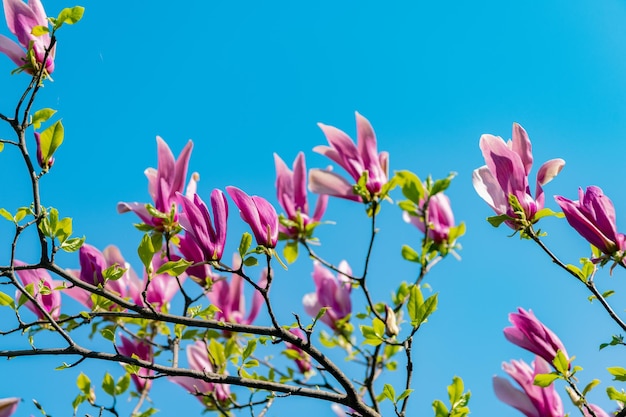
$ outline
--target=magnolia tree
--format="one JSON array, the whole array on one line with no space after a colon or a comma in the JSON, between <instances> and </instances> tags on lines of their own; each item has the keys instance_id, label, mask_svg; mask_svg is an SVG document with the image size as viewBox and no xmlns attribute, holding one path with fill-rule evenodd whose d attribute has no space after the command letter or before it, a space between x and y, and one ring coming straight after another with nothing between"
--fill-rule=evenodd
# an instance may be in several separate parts
<instances>
[{"instance_id":1,"label":"magnolia tree","mask_svg":"<svg viewBox=\"0 0 626 417\"><path fill-rule=\"evenodd\" d=\"M24 349L6 349L0 344L1 358L48 356L51 368L81 367L74 394L68 390L67 403L75 414L121 415L116 399L129 396L133 402L132 417L156 414L160 398L148 400L154 383L180 385L211 413L265 415L274 403L288 396L327 402L337 415L365 416L408 415L415 379L413 343L417 334L437 308L438 294L425 289L428 273L450 255L457 258L465 225L456 223L446 191L454 176L424 180L409 170L390 170L388 153L379 151L374 130L366 117L356 113L356 143L338 127L318 125L329 143L313 149L331 161L332 168L307 170L304 154L300 152L291 166L275 153L277 210L269 200L232 186L203 197L197 194L198 174L187 172L193 145L191 140L176 158L165 141L157 136L157 167L145 170L152 202L122 202L116 207L119 213L133 212L143 237L136 243L140 265L131 266L117 247L96 248L72 229L71 213L61 213L41 199L41 177L54 174L55 152L64 140L64 127L53 110L37 103L40 88L51 85L58 31L81 20L83 7L66 8L56 17L48 17L39 0L3 0L6 23L18 42L0 36L0 50L25 74L14 82L29 81L14 109L0 114L15 136L0 138L0 146L15 147L22 156L31 188L31 203L24 207L1 207L0 215L15 228L5 247L11 261L0 267L0 307L13 310L12 322L1 322L0 335L21 334L29 345ZM626 325L607 301L608 294L597 288L593 278L598 271L624 266L624 235L617 232L613 205L597 186L580 189L578 201L555 197L562 214L547 209L543 187L561 171L565 161L556 158L543 164L537 171L535 193L530 192L529 177L533 161L530 141L523 127L514 123L511 141L485 134L479 141L486 165L475 170L472 181L477 192L497 214L487 220L537 244L550 259L589 290L619 329L626 331ZM508 377L495 376L492 383L497 397L527 416L564 416L566 408L556 386L564 386L575 411L585 416L624 415L625 392L607 387L608 398L618 401L613 410L603 410L587 401L586 395L600 382L578 380L579 367L558 337L530 311L522 308L508 316L512 324L503 334L512 343L536 355L532 364L514 360L502 366ZM404 259L415 264L417 272L411 281L389 282L390 298L370 292L370 267L380 216L401 214L409 227L416 227L423 234L418 247L401 246ZM370 228L361 264L333 263L326 259L315 231L326 222L326 205L338 198L353 201L353 213L369 219ZM591 253L577 266L562 262L544 243L537 223L545 216L563 217L591 246ZM272 289L282 284L274 276L277 269L288 270L295 261L309 264L316 292L275 300ZM445 400L431 403L435 417L469 415L469 396L460 377L454 377ZM37 259L17 259L15 250L26 243L25 232L37 231ZM120 364L117 371L92 381L87 367L93 360ZM251 231L239 236L227 231L227 220L234 209ZM307 317L294 314L284 321L276 312L287 303L302 304ZM77 254L80 270L67 269L56 261L60 251ZM20 402L20 398L0 398L0 417L12 416ZM56 346L41 348L36 342L48 332L58 335ZM626 368L614 367L608 370L618 380L626 380ZM253 324L260 313L270 318L267 326ZM85 328L91 336L88 344L76 335ZM620 335L601 347L624 344ZM227 252L227 241L237 246L234 256ZM310 206L310 192L318 195L314 207ZM343 169L347 176L336 173L334 167ZM245 301L244 289L253 296Z\"/></svg>"}]
</instances>

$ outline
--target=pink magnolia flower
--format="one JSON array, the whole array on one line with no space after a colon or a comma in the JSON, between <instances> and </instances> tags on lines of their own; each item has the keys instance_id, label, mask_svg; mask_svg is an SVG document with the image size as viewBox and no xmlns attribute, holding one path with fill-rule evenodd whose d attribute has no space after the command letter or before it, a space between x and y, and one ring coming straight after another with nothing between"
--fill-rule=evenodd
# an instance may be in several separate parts
<instances>
[{"instance_id":1,"label":"pink magnolia flower","mask_svg":"<svg viewBox=\"0 0 626 417\"><path fill-rule=\"evenodd\" d=\"M431 197L427 208L428 212L428 223L430 226L428 230L428 237L437 244L447 242L450 228L454 226L454 218L449 198L442 193L438 193ZM418 217L410 215L408 212L404 212L403 215L404 220L413 224L423 233L425 233L425 226L423 221ZM425 200L420 201L420 209L423 210Z\"/></svg>"},{"instance_id":2,"label":"pink magnolia flower","mask_svg":"<svg viewBox=\"0 0 626 417\"><path fill-rule=\"evenodd\" d=\"M537 174L535 197L531 195L528 178L533 162L531 143L525 130L518 124L514 122L513 127L512 140L505 143L502 138L486 134L480 137L480 148L487 164L473 171L473 184L476 191L492 208L499 215L505 214L513 218L520 218L509 205L509 196L515 196L523 209L525 219L532 222L537 212L543 208L545 198L542 186L551 181L563 168L565 161L561 159L552 159L541 166ZM513 221L507 221L506 224L513 229L519 229L520 225Z\"/></svg>"},{"instance_id":3,"label":"pink magnolia flower","mask_svg":"<svg viewBox=\"0 0 626 417\"><path fill-rule=\"evenodd\" d=\"M230 283L224 279L220 279L216 280L207 296L211 303L220 309L215 316L216 320L222 320L226 322L244 324L252 324L259 312L264 300L262 295L258 291L254 291L250 310L246 318L246 309L244 293L244 285L243 278L234 272L231 276ZM267 278L267 269L263 269L261 276L257 284L262 287L266 286ZM233 269L237 269L242 261L236 253L233 257Z\"/></svg>"},{"instance_id":4,"label":"pink magnolia flower","mask_svg":"<svg viewBox=\"0 0 626 417\"><path fill-rule=\"evenodd\" d=\"M497 376L493 376L493 386L496 396L503 402L515 408L528 417L563 417L564 413L563 405L561 400L554 387L554 383L544 388L533 384L536 374L544 374L550 372L550 366L545 360L538 356L534 360L532 367L522 361L511 361L511 363L503 363L503 369L522 389L515 388L508 379Z\"/></svg>"},{"instance_id":5,"label":"pink magnolia flower","mask_svg":"<svg viewBox=\"0 0 626 417\"><path fill-rule=\"evenodd\" d=\"M313 274L312 274L316 289L314 293L306 294L303 298L303 305L306 312L312 317L316 317L319 312L323 307L327 307L328 309L320 320L334 330L338 330L337 322L347 317L351 312L351 302L350 295L352 287L351 280L345 275L352 276L352 270L346 261L342 261L339 265L339 269L342 273L335 276L319 262L315 261Z\"/></svg>"},{"instance_id":6,"label":"pink magnolia flower","mask_svg":"<svg viewBox=\"0 0 626 417\"><path fill-rule=\"evenodd\" d=\"M504 335L508 341L539 356L551 364L559 350L568 358L566 350L563 344L557 336L541 322L535 316L530 309L528 312L521 308L518 308L518 313L513 313L509 314L509 319L513 326L504 329Z\"/></svg>"},{"instance_id":7,"label":"pink magnolia flower","mask_svg":"<svg viewBox=\"0 0 626 417\"><path fill-rule=\"evenodd\" d=\"M158 165L158 169L150 168L146 169L145 174L147 176L149 184L148 188L150 194L153 199L155 209L162 213L169 213L173 206L177 210L178 199L177 194L183 192L185 181L187 174L189 160L193 146L193 142L189 141L176 160L167 144L161 137L157 136ZM132 211L139 216L144 223L157 228L162 227L163 219L153 217L147 210L145 203L139 203L135 202L131 203L120 202L117 206L118 213L123 213ZM195 178L189 186L195 189Z\"/></svg>"},{"instance_id":8,"label":"pink magnolia flower","mask_svg":"<svg viewBox=\"0 0 626 417\"><path fill-rule=\"evenodd\" d=\"M360 202L362 198L354 193L353 188L365 171L369 174L366 187L371 197L377 196L388 181L388 161L389 157L387 152L378 153L376 137L369 121L356 111L357 133L357 144L345 133L337 128L319 123L318 125L322 130L326 137L330 146L317 146L313 150L327 157L342 167L352 178L352 183L329 170L312 169L309 174L309 187L312 192L334 196Z\"/></svg>"},{"instance_id":9,"label":"pink magnolia flower","mask_svg":"<svg viewBox=\"0 0 626 417\"><path fill-rule=\"evenodd\" d=\"M104 285L105 290L110 291L123 298L134 300L138 299L142 289L142 285L139 279L129 263L125 261L119 249L115 245L110 245L101 252L96 248L87 244L83 244L79 251L80 270L68 270L69 273L82 281L92 285ZM93 304L90 292L79 287L74 286L64 290L66 294L88 308L92 308ZM126 270L122 276L116 280L109 280L104 284L103 270L115 265Z\"/></svg>"},{"instance_id":10,"label":"pink magnolia flower","mask_svg":"<svg viewBox=\"0 0 626 417\"><path fill-rule=\"evenodd\" d=\"M328 195L320 195L317 200L314 212L312 217L309 216L309 208L307 198L306 173L306 166L304 154L301 151L296 158L293 165L293 171L290 170L282 159L275 152L274 156L276 171L276 185L278 201L285 211L288 219L298 224L302 223L303 228L300 230L296 227L286 227L279 224L279 230L288 237L293 239L297 239L307 225L311 223L320 221L326 209L328 199Z\"/></svg>"},{"instance_id":11,"label":"pink magnolia flower","mask_svg":"<svg viewBox=\"0 0 626 417\"><path fill-rule=\"evenodd\" d=\"M16 270L17 275L24 286L33 284L34 297L37 301L50 315L54 320L58 319L60 315L61 299L61 294L55 288L63 285L62 281L53 280L48 272L44 269L24 269L22 270ZM36 315L38 319L42 320L46 319L43 313L31 301L27 301L24 305ZM25 266L26 264L18 260L14 261L15 266ZM19 299L21 292L16 290L16 299ZM44 294L40 291L45 288Z\"/></svg>"},{"instance_id":12,"label":"pink magnolia flower","mask_svg":"<svg viewBox=\"0 0 626 417\"><path fill-rule=\"evenodd\" d=\"M9 417L13 415L17 408L20 402L20 398L11 397L13 398L8 398L0 399L0 417Z\"/></svg>"},{"instance_id":13,"label":"pink magnolia flower","mask_svg":"<svg viewBox=\"0 0 626 417\"><path fill-rule=\"evenodd\" d=\"M618 233L616 226L616 218L614 206L611 200L605 196L600 188L595 186L589 186L583 194L582 188L579 188L579 201L573 201L561 196L555 196L556 201L562 209L569 224L583 237L590 243L604 253L610 255L614 254L617 251L622 251L626 249L625 238L624 234Z\"/></svg>"},{"instance_id":14,"label":"pink magnolia flower","mask_svg":"<svg viewBox=\"0 0 626 417\"><path fill-rule=\"evenodd\" d=\"M45 10L39 0L28 0L27 4L20 0L3 0L6 21L9 29L18 39L19 44L0 34L0 51L6 55L19 67L25 67L25 70L31 74L39 69L39 65L43 63L46 51L50 46L51 39L49 34L44 34L40 36L36 36L32 34L33 27L40 26L48 27L48 22ZM51 74L54 70L54 65L55 47L53 47L48 54L45 64L46 73ZM21 48L29 49L32 44L33 62L29 62L26 52ZM38 65L34 69L33 65Z\"/></svg>"},{"instance_id":15,"label":"pink magnolia flower","mask_svg":"<svg viewBox=\"0 0 626 417\"><path fill-rule=\"evenodd\" d=\"M311 359L309 355L304 352L301 348L288 342L285 342L287 348L296 351L300 356L300 358L294 360L299 370L302 374L306 374L312 370ZM288 330L302 340L304 340L305 336L300 329L295 328Z\"/></svg>"},{"instance_id":16,"label":"pink magnolia flower","mask_svg":"<svg viewBox=\"0 0 626 417\"><path fill-rule=\"evenodd\" d=\"M168 378L184 388L198 399L203 405L207 405L211 404L212 400L204 396L213 395L220 402L225 402L229 400L230 396L230 389L228 384L218 384L212 383L186 376L173 376ZM207 348L204 342L200 341L194 343L187 346L186 351L190 369L206 373L214 373L215 369L209 358Z\"/></svg>"},{"instance_id":17,"label":"pink magnolia flower","mask_svg":"<svg viewBox=\"0 0 626 417\"><path fill-rule=\"evenodd\" d=\"M179 194L179 199L181 203L183 212L179 221L186 234L180 239L180 250L187 260L195 262L212 261L219 261L222 256L226 240L226 236L228 212L228 204L225 196L221 191L216 189L211 194L211 202L214 218L214 224L206 205L197 194L193 194L193 199Z\"/></svg>"},{"instance_id":18,"label":"pink magnolia flower","mask_svg":"<svg viewBox=\"0 0 626 417\"><path fill-rule=\"evenodd\" d=\"M153 353L152 346L144 340L139 340L134 338L129 339L120 334L121 343L117 347L118 351L123 355L129 357L135 355L140 359L149 362L153 362ZM141 393L145 390L150 388L152 381L151 379L145 378L154 375L154 371L140 367L139 370L136 374L132 374L131 377L136 388L137 392Z\"/></svg>"},{"instance_id":19,"label":"pink magnolia flower","mask_svg":"<svg viewBox=\"0 0 626 417\"><path fill-rule=\"evenodd\" d=\"M258 245L273 248L276 246L278 237L278 217L275 209L268 201L261 197L257 196L250 196L238 188L229 185L226 189L240 211L241 218L250 226L256 239Z\"/></svg>"}]
</instances>

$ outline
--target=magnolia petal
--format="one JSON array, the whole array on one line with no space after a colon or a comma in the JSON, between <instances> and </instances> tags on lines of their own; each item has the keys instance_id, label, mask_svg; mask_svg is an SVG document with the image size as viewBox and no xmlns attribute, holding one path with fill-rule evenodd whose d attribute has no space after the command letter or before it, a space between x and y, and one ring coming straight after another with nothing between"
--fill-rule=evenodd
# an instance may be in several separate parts
<instances>
[{"instance_id":1,"label":"magnolia petal","mask_svg":"<svg viewBox=\"0 0 626 417\"><path fill-rule=\"evenodd\" d=\"M19 404L21 400L20 398L13 397L9 398L0 399L0 417L9 417L13 415Z\"/></svg>"},{"instance_id":2,"label":"magnolia petal","mask_svg":"<svg viewBox=\"0 0 626 417\"><path fill-rule=\"evenodd\" d=\"M171 191L172 196L177 192L183 192L188 169L189 162L191 153L193 149L193 142L189 140L179 155L175 163L175 168L174 173L171 184L172 192Z\"/></svg>"},{"instance_id":3,"label":"magnolia petal","mask_svg":"<svg viewBox=\"0 0 626 417\"><path fill-rule=\"evenodd\" d=\"M364 169L367 169L371 177L379 177L383 174L380 166L380 162L378 153L376 137L372 125L367 119L357 112L355 112L357 129L357 143L358 151L364 165Z\"/></svg>"},{"instance_id":4,"label":"magnolia petal","mask_svg":"<svg viewBox=\"0 0 626 417\"><path fill-rule=\"evenodd\" d=\"M548 161L543 164L539 169L537 173L537 184L542 186L548 183L560 173L565 164L564 160L560 158L556 158Z\"/></svg>"},{"instance_id":5,"label":"magnolia petal","mask_svg":"<svg viewBox=\"0 0 626 417\"><path fill-rule=\"evenodd\" d=\"M363 172L367 169L357 148L350 137L344 132L332 126L322 124L318 122L318 125L323 131L334 152L329 152L327 148L323 147L317 147L313 150L319 153L319 150L326 151L321 153L334 161L347 171L350 176L356 181L359 179Z\"/></svg>"},{"instance_id":6,"label":"magnolia petal","mask_svg":"<svg viewBox=\"0 0 626 417\"><path fill-rule=\"evenodd\" d=\"M3 35L0 35L0 52L4 53L9 58L19 67L23 66L25 64L26 54L24 50L16 43L10 39Z\"/></svg>"},{"instance_id":7,"label":"magnolia petal","mask_svg":"<svg viewBox=\"0 0 626 417\"><path fill-rule=\"evenodd\" d=\"M498 399L508 405L515 408L528 417L547 417L545 416L541 416L526 394L520 390L515 388L508 379L496 376L493 376L493 389Z\"/></svg>"},{"instance_id":8,"label":"magnolia petal","mask_svg":"<svg viewBox=\"0 0 626 417\"><path fill-rule=\"evenodd\" d=\"M507 212L508 204L508 199L500 187L497 181L487 166L486 165L473 171L472 178L473 185L478 195L498 214L504 214Z\"/></svg>"},{"instance_id":9,"label":"magnolia petal","mask_svg":"<svg viewBox=\"0 0 626 417\"><path fill-rule=\"evenodd\" d=\"M324 194L347 199L354 201L361 201L360 197L354 194L353 187L346 179L335 173L327 170L317 169L311 169L309 172L309 191L319 194Z\"/></svg>"},{"instance_id":10,"label":"magnolia petal","mask_svg":"<svg viewBox=\"0 0 626 417\"><path fill-rule=\"evenodd\" d=\"M519 155L524 167L526 176L528 176L530 172L532 165L533 161L532 150L532 146L529 138L527 133L522 126L517 123L513 123L512 140L512 150Z\"/></svg>"},{"instance_id":11,"label":"magnolia petal","mask_svg":"<svg viewBox=\"0 0 626 417\"><path fill-rule=\"evenodd\" d=\"M304 152L299 152L294 162L292 179L293 199L296 208L300 209L301 213L308 215L309 211L307 199L307 188L306 181L307 173Z\"/></svg>"}]
</instances>

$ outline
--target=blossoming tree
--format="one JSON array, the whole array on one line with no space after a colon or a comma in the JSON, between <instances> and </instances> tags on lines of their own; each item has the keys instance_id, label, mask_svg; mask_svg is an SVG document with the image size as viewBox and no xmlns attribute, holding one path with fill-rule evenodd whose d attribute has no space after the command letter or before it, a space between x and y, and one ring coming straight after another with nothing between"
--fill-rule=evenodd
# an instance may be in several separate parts
<instances>
[{"instance_id":1,"label":"blossoming tree","mask_svg":"<svg viewBox=\"0 0 626 417\"><path fill-rule=\"evenodd\" d=\"M136 242L139 264L131 265L115 244L100 249L73 227L71 215L49 205L42 190L45 178L58 170L57 151L64 145L65 129L55 110L39 104L42 87L57 88L50 80L56 69L57 32L82 20L83 7L64 8L56 17L48 16L39 0L3 0L7 26L18 42L0 35L0 48L29 82L11 112L0 112L0 119L10 127L13 136L0 138L0 146L15 148L23 160L30 187L30 199L25 206L0 208L0 216L14 228L6 247L8 261L0 267L0 307L13 313L0 329L1 336L22 333L27 344L16 348L0 345L0 357L20 359L44 356L59 370L80 367L75 392L66 399L75 414L121 415L118 398L131 397L133 417L156 414L160 398L149 397L155 384L179 385L198 401L205 410L221 415L241 414L266 415L274 404L290 396L327 402L338 415L364 416L409 415L417 378L423 377L415 368L415 339L438 308L439 295L428 282L429 274L450 258L458 258L465 225L454 217L447 191L456 174L440 179L420 176L401 167L390 168L390 154L381 151L371 121L356 112L356 142L340 128L318 124L329 145L316 146L313 151L329 159L330 167L307 169L305 153L298 154L291 168L278 153L274 153L276 206L266 197L252 195L234 185L212 191L206 200L198 192L199 173L188 173L194 144L190 140L176 157L165 139L156 137L157 168L145 169L151 202L119 202L118 214L133 213L141 236ZM547 207L543 187L557 176L565 164L561 158L548 161L537 171L534 195L528 182L533 160L530 138L520 124L513 124L512 141L485 134L479 143L486 165L473 172L474 189L497 214L488 220L495 226L505 225L525 239L534 241L563 271L582 283L620 329L626 331L626 325L594 283L595 273L605 266L624 267L624 235L617 232L615 208L599 187L591 186L575 201L559 196L555 198L569 224L592 245L591 256L582 260L581 267L563 263L544 243L537 225L546 216L562 216ZM500 375L492 378L496 397L528 416L563 416L566 408L554 384L563 380L572 403L581 415L599 417L611 415L586 397L598 383L595 379L579 388L578 367L560 339L530 311L522 308L509 316L512 326L503 331L508 341L536 355L531 365L515 360L502 366L519 388ZM418 244L398 246L403 259L415 266L412 278L389 281L386 294L372 291L373 265L382 216L401 217L420 232ZM328 224L327 207L339 198L353 203L353 213L367 219L366 248L361 260L334 262L335 254L325 254L317 231ZM446 400L432 401L434 416L468 416L470 395L459 376L453 376ZM295 294L286 300L273 295L295 262L309 264L315 292ZM18 255L30 232L35 235L36 258L24 260ZM99 379L89 376L88 363L95 361L116 364ZM0 399L0 417L14 415L20 400L14 397ZM609 386L608 398L618 401L617 415L624 415L625 393ZM77 259L80 269L66 268L61 260L67 253ZM618 380L625 380L626 370L617 366L608 370ZM248 230L242 234L231 232L232 222L241 221ZM609 345L623 345L621 337L615 335ZM301 305L307 316L295 313L293 305ZM52 343L46 338L50 333L58 336ZM34 402L45 416L44 405Z\"/></svg>"}]
</instances>

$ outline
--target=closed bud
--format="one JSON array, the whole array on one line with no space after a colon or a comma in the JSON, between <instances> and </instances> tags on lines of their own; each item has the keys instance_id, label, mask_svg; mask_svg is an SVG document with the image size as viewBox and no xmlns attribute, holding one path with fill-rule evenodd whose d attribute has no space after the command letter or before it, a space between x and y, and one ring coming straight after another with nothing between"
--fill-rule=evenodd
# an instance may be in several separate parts
<instances>
[{"instance_id":1,"label":"closed bud","mask_svg":"<svg viewBox=\"0 0 626 417\"><path fill-rule=\"evenodd\" d=\"M395 312L387 305L385 305L385 332L388 337L393 337L399 334L399 328L397 324Z\"/></svg>"}]
</instances>

